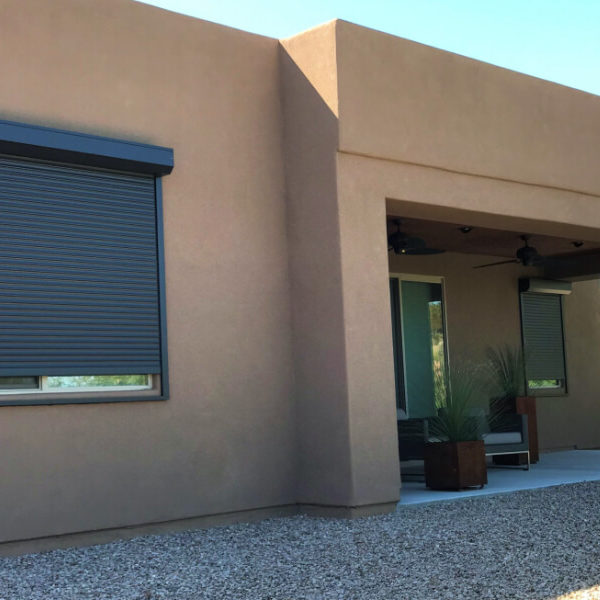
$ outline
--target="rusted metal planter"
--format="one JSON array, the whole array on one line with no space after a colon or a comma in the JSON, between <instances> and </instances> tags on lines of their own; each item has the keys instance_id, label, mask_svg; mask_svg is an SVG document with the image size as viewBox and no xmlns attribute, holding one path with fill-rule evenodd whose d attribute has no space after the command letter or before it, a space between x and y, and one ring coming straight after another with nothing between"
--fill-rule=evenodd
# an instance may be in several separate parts
<instances>
[{"instance_id":1,"label":"rusted metal planter","mask_svg":"<svg viewBox=\"0 0 600 600\"><path fill-rule=\"evenodd\" d=\"M426 443L424 455L426 486L432 489L441 490L458 490L470 487L483 487L487 482L487 474L484 442L480 440L476 441Z\"/></svg>"}]
</instances>

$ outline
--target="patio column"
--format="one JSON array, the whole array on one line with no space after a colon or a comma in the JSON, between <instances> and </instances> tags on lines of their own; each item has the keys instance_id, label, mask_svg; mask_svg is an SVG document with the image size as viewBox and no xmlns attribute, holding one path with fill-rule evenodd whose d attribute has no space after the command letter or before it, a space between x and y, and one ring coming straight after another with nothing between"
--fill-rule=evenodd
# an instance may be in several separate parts
<instances>
[{"instance_id":1,"label":"patio column","mask_svg":"<svg viewBox=\"0 0 600 600\"><path fill-rule=\"evenodd\" d=\"M400 490L400 474L397 432L396 398L391 321L385 199L357 193L352 189L344 186L338 169L338 193L341 267L349 420L355 496L363 501L388 496Z\"/></svg>"}]
</instances>

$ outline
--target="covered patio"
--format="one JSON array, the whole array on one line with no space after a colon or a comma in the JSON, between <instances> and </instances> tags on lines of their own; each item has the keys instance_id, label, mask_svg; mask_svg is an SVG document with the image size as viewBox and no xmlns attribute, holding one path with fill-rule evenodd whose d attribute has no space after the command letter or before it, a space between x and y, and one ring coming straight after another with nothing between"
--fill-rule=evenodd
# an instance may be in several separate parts
<instances>
[{"instance_id":1,"label":"covered patio","mask_svg":"<svg viewBox=\"0 0 600 600\"><path fill-rule=\"evenodd\" d=\"M444 500L460 499L475 496L509 493L516 491L549 487L558 485L594 481L600 481L600 450L569 450L541 454L539 463L532 465L529 471L516 468L488 468L488 483L483 489L470 489L458 491L440 491L427 489L423 481L403 481L400 505L419 504Z\"/></svg>"},{"instance_id":2,"label":"covered patio","mask_svg":"<svg viewBox=\"0 0 600 600\"><path fill-rule=\"evenodd\" d=\"M495 229L479 225L478 214L462 212L450 220L440 213L439 220L416 218L414 204L388 202L387 228L397 413L399 422L428 418L435 414L434 399L435 373L469 362L486 367L489 351L508 346L515 349L524 347L524 387L519 394L536 397L537 415L531 414L529 419L537 425L533 445L543 452L577 448L598 448L596 421L599 415L595 399L599 381L597 371L599 324L597 302L600 290L598 283L600 244L597 232L577 237L584 232L564 229L563 236L542 234L544 224L530 220L507 224L506 229ZM403 455L401 448L400 461L417 457ZM533 281L546 285L534 289Z\"/></svg>"},{"instance_id":3,"label":"covered patio","mask_svg":"<svg viewBox=\"0 0 600 600\"><path fill-rule=\"evenodd\" d=\"M463 213L452 220L415 218L413 204L388 202L387 229L397 412L402 483L400 504L413 504L485 494L493 494L600 479L600 455L597 440L598 407L595 400L600 382L596 368L599 325L597 310L599 241L595 232L577 238L577 231L564 230L563 236L546 234L544 225L529 219L501 230L482 226L474 213ZM476 488L461 492L429 490L418 473L423 473L423 445L428 436L420 424L434 419L439 407L436 392L441 374L471 363L485 372L489 369L489 352L508 347L522 353L520 396L528 396L532 411L522 423L529 423L529 441L519 432L519 443L531 452L532 470L495 468L488 450L488 484L482 489ZM486 392L491 406L500 389L486 376ZM513 429L498 434L511 437ZM529 289L533 282L539 283L538 289ZM503 445L493 450L499 455ZM543 453L536 465L539 450Z\"/></svg>"}]
</instances>

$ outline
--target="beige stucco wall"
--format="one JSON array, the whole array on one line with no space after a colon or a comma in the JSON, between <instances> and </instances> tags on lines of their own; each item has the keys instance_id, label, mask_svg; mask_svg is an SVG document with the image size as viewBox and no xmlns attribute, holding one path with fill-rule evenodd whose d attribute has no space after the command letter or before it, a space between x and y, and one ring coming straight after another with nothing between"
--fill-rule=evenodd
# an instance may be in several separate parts
<instances>
[{"instance_id":1,"label":"beige stucco wall","mask_svg":"<svg viewBox=\"0 0 600 600\"><path fill-rule=\"evenodd\" d=\"M295 441L290 320L277 41L240 32L126 0L6 0L0 3L0 118L170 146L175 150L175 171L164 179L164 215L171 398L167 402L0 408L0 482L0 541L295 503Z\"/></svg>"},{"instance_id":2,"label":"beige stucco wall","mask_svg":"<svg viewBox=\"0 0 600 600\"><path fill-rule=\"evenodd\" d=\"M338 77L341 150L415 164L429 165L472 174L600 194L600 173L597 168L597 149L600 144L600 100L596 96L342 21L337 22Z\"/></svg>"}]
</instances>

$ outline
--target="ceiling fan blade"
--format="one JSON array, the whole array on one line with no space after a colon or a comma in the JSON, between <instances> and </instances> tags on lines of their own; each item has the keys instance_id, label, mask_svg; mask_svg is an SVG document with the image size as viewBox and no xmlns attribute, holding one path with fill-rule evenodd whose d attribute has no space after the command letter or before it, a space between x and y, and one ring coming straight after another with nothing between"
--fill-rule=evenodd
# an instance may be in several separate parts
<instances>
[{"instance_id":1,"label":"ceiling fan blade","mask_svg":"<svg viewBox=\"0 0 600 600\"><path fill-rule=\"evenodd\" d=\"M534 267L545 266L546 263L548 259L545 257L538 254L532 258L529 262L528 264L523 262L524 266L532 266Z\"/></svg>"},{"instance_id":2,"label":"ceiling fan blade","mask_svg":"<svg viewBox=\"0 0 600 600\"><path fill-rule=\"evenodd\" d=\"M418 250L426 247L426 243L424 239L417 237L408 237L406 241L406 251Z\"/></svg>"},{"instance_id":3,"label":"ceiling fan blade","mask_svg":"<svg viewBox=\"0 0 600 600\"><path fill-rule=\"evenodd\" d=\"M431 255L440 254L445 252L445 250L433 248L425 247L415 248L407 249L405 253L407 255Z\"/></svg>"},{"instance_id":4,"label":"ceiling fan blade","mask_svg":"<svg viewBox=\"0 0 600 600\"><path fill-rule=\"evenodd\" d=\"M554 268L573 265L573 260L577 260L578 256L574 254L572 257L566 256L550 256L544 257L543 266L546 267Z\"/></svg>"},{"instance_id":5,"label":"ceiling fan blade","mask_svg":"<svg viewBox=\"0 0 600 600\"><path fill-rule=\"evenodd\" d=\"M517 264L521 262L517 259L509 259L511 260L507 260L491 263L489 263L472 267L472 268L476 269L489 267L501 265L506 264L515 263Z\"/></svg>"}]
</instances>

